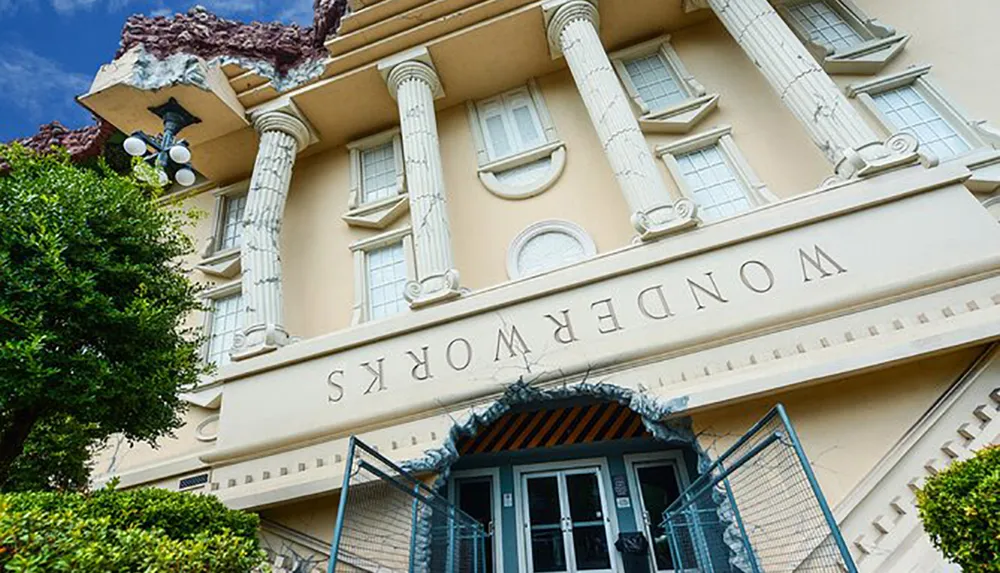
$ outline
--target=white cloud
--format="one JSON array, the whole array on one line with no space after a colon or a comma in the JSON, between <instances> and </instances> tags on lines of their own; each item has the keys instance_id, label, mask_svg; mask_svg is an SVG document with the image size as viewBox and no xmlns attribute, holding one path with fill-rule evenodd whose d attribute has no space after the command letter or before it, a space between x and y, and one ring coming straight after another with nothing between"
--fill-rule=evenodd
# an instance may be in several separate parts
<instances>
[{"instance_id":1,"label":"white cloud","mask_svg":"<svg viewBox=\"0 0 1000 573\"><path fill-rule=\"evenodd\" d=\"M24 47L0 44L0 102L4 110L2 114L15 113L42 124L56 119L74 127L85 124L91 115L74 101L75 96L87 91L91 79L88 75L64 70L59 64Z\"/></svg>"}]
</instances>

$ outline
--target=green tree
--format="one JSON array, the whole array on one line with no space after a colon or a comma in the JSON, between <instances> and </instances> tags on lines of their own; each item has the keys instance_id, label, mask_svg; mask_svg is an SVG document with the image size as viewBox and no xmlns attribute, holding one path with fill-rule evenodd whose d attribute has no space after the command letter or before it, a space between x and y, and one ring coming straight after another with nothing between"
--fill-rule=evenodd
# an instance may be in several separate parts
<instances>
[{"instance_id":1,"label":"green tree","mask_svg":"<svg viewBox=\"0 0 1000 573\"><path fill-rule=\"evenodd\" d=\"M176 206L158 204L155 190L132 176L117 174L101 162L92 168L73 165L64 153L40 155L15 145L0 148L0 159L8 164L7 172L0 176L0 488L73 487L86 475L86 443L120 433L130 440L152 442L179 427L182 404L177 394L195 383L204 369L197 356L200 341L192 330L183 327L184 318L199 306L198 287L189 281L179 260L194 249L185 229L191 216Z\"/></svg>"},{"instance_id":2,"label":"green tree","mask_svg":"<svg viewBox=\"0 0 1000 573\"><path fill-rule=\"evenodd\" d=\"M988 573L1000 573L1000 447L991 447L979 451L974 458L954 463L944 471L927 480L925 486L917 493L919 513L925 529L935 546L948 558L967 572Z\"/></svg>"}]
</instances>

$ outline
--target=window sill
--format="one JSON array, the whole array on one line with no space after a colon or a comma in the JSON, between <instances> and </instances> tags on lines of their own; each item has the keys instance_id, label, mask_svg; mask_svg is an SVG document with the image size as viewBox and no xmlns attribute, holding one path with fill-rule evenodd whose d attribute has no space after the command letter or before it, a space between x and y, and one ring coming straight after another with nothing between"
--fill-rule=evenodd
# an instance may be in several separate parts
<instances>
[{"instance_id":1,"label":"window sill","mask_svg":"<svg viewBox=\"0 0 1000 573\"><path fill-rule=\"evenodd\" d=\"M831 74L862 75L872 75L879 72L902 51L911 36L896 34L888 37L870 40L846 50L832 51L826 46L813 44L812 51L816 52L824 70Z\"/></svg>"},{"instance_id":2,"label":"window sill","mask_svg":"<svg viewBox=\"0 0 1000 573\"><path fill-rule=\"evenodd\" d=\"M384 229L397 220L410 209L407 194L403 193L377 201L360 205L350 210L341 217L349 226L375 229Z\"/></svg>"},{"instance_id":3,"label":"window sill","mask_svg":"<svg viewBox=\"0 0 1000 573\"><path fill-rule=\"evenodd\" d=\"M529 198L544 192L552 186L564 170L566 158L565 144L560 141L553 141L535 149L485 164L479 168L478 175L484 186L493 194L505 199L516 200ZM517 178L511 172L518 168L529 166L534 163L538 163L540 168L523 177ZM549 160L547 165L541 165L545 160Z\"/></svg>"},{"instance_id":4,"label":"window sill","mask_svg":"<svg viewBox=\"0 0 1000 573\"><path fill-rule=\"evenodd\" d=\"M701 121L717 108L720 97L718 94L708 94L691 98L685 101L665 109L646 113L639 118L640 127L644 133L678 134L688 133Z\"/></svg>"},{"instance_id":5,"label":"window sill","mask_svg":"<svg viewBox=\"0 0 1000 573\"><path fill-rule=\"evenodd\" d=\"M230 279L241 273L241 249L237 247L215 253L201 261L195 268L208 275Z\"/></svg>"}]
</instances>

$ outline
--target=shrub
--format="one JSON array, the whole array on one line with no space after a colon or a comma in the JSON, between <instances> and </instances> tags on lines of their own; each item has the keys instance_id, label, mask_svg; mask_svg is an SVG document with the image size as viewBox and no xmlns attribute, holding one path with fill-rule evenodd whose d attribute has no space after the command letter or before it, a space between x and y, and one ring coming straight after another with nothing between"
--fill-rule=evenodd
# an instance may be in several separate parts
<instances>
[{"instance_id":1,"label":"shrub","mask_svg":"<svg viewBox=\"0 0 1000 573\"><path fill-rule=\"evenodd\" d=\"M23 493L0 495L0 570L22 573L76 572L83 573L120 573L140 571L147 573L248 573L263 562L257 538L258 519L256 515L226 509L215 497L172 492L155 489L124 491L103 490L92 494L60 493Z\"/></svg>"},{"instance_id":2,"label":"shrub","mask_svg":"<svg viewBox=\"0 0 1000 573\"><path fill-rule=\"evenodd\" d=\"M982 449L974 458L952 464L948 469L928 480L925 486L918 494L919 513L925 529L935 546L948 558L968 572L1000 573L1000 446Z\"/></svg>"}]
</instances>

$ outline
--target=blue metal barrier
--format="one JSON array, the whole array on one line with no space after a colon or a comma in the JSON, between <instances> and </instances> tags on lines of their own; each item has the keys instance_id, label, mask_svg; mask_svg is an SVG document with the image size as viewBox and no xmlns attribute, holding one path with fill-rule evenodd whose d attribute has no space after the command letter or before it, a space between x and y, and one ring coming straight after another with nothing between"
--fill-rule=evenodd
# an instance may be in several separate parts
<instances>
[{"instance_id":1,"label":"blue metal barrier","mask_svg":"<svg viewBox=\"0 0 1000 573\"><path fill-rule=\"evenodd\" d=\"M845 542L821 490L795 431L783 406L779 404L711 464L705 472L665 510L663 525L667 533L676 570L712 573L750 573L830 571L857 572Z\"/></svg>"},{"instance_id":2,"label":"blue metal barrier","mask_svg":"<svg viewBox=\"0 0 1000 573\"><path fill-rule=\"evenodd\" d=\"M328 573L357 572L382 573L485 573L485 531L481 524L432 490L423 482L398 466L358 439L352 437L349 443L346 468L328 566Z\"/></svg>"}]
</instances>

